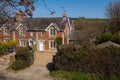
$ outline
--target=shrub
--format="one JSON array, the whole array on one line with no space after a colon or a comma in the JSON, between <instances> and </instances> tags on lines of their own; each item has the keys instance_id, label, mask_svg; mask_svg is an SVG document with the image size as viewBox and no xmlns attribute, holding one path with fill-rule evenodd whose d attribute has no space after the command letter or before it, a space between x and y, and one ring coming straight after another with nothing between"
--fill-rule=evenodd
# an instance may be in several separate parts
<instances>
[{"instance_id":1,"label":"shrub","mask_svg":"<svg viewBox=\"0 0 120 80\"><path fill-rule=\"evenodd\" d=\"M22 60L17 60L14 62L13 63L10 67L11 68L14 70L20 70L26 68L26 62Z\"/></svg>"},{"instance_id":2,"label":"shrub","mask_svg":"<svg viewBox=\"0 0 120 80\"><path fill-rule=\"evenodd\" d=\"M61 45L62 45L62 38L61 37L57 37L55 40L56 44L57 42L57 47Z\"/></svg>"},{"instance_id":3,"label":"shrub","mask_svg":"<svg viewBox=\"0 0 120 80\"><path fill-rule=\"evenodd\" d=\"M103 33L99 35L96 37L96 44L104 43L105 42L110 41L120 44L120 35L118 34L105 33Z\"/></svg>"},{"instance_id":4,"label":"shrub","mask_svg":"<svg viewBox=\"0 0 120 80\"><path fill-rule=\"evenodd\" d=\"M98 44L106 42L112 39L112 34L110 33L103 33L99 35L96 37L96 43Z\"/></svg>"},{"instance_id":5,"label":"shrub","mask_svg":"<svg viewBox=\"0 0 120 80\"><path fill-rule=\"evenodd\" d=\"M22 47L17 50L15 51L17 51L15 56L16 60L21 60L26 61L26 66L28 67L33 64L34 58L34 51L32 51L28 48L30 47Z\"/></svg>"},{"instance_id":6,"label":"shrub","mask_svg":"<svg viewBox=\"0 0 120 80\"><path fill-rule=\"evenodd\" d=\"M0 56L4 54L4 50L3 45L0 44Z\"/></svg>"},{"instance_id":7,"label":"shrub","mask_svg":"<svg viewBox=\"0 0 120 80\"><path fill-rule=\"evenodd\" d=\"M120 44L120 35L118 34L113 34L111 41L115 42L116 43Z\"/></svg>"},{"instance_id":8,"label":"shrub","mask_svg":"<svg viewBox=\"0 0 120 80\"><path fill-rule=\"evenodd\" d=\"M94 73L98 75L98 76L103 78L105 75L105 77L109 76L108 77L112 75L119 76L120 76L120 72L119 74L120 68L120 48L118 47L112 46L108 46L110 47L100 48L95 48L88 50L87 51L85 47L79 48L79 50L73 51L72 48L66 48L71 51L68 51L64 49L66 51L60 50L64 52L60 55L58 54L54 56L53 61L54 68L57 70L62 70L73 71L77 71L90 73Z\"/></svg>"}]
</instances>

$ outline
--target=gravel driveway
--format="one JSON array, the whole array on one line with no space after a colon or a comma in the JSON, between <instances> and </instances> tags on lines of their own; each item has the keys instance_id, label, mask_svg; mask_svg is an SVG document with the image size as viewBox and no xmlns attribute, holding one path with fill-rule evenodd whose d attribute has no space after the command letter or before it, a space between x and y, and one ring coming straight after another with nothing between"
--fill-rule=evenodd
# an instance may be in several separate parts
<instances>
[{"instance_id":1,"label":"gravel driveway","mask_svg":"<svg viewBox=\"0 0 120 80\"><path fill-rule=\"evenodd\" d=\"M25 69L18 72L8 72L7 74L7 78L6 79L2 79L2 77L0 80L52 80L54 79L50 76L49 71L47 67L48 67L48 64L52 62L52 56L56 54L54 52L50 53L52 52L46 52L38 53L40 52L35 52L35 61L33 65L28 68Z\"/></svg>"}]
</instances>

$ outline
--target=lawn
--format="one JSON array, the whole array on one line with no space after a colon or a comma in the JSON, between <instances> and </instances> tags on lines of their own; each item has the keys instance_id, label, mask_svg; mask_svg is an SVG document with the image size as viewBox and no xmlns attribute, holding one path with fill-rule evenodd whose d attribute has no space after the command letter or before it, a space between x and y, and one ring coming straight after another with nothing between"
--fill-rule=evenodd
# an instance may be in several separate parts
<instances>
[{"instance_id":1,"label":"lawn","mask_svg":"<svg viewBox=\"0 0 120 80\"><path fill-rule=\"evenodd\" d=\"M54 79L55 80L120 80L120 78L118 78L115 76L110 76L109 78L103 77L105 78L99 78L96 74L92 73L87 73L79 72L75 72L61 71L52 71L51 74Z\"/></svg>"}]
</instances>

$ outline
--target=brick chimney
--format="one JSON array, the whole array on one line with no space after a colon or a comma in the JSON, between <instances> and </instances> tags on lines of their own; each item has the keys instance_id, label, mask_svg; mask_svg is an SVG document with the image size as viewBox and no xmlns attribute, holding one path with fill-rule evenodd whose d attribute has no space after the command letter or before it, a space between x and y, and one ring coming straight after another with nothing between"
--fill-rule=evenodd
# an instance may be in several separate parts
<instances>
[{"instance_id":1,"label":"brick chimney","mask_svg":"<svg viewBox=\"0 0 120 80\"><path fill-rule=\"evenodd\" d=\"M17 12L15 16L15 22L19 22L20 20L20 22L24 19L24 15L22 11L21 10Z\"/></svg>"},{"instance_id":2,"label":"brick chimney","mask_svg":"<svg viewBox=\"0 0 120 80\"><path fill-rule=\"evenodd\" d=\"M63 14L63 19L67 19L67 15L65 10Z\"/></svg>"}]
</instances>

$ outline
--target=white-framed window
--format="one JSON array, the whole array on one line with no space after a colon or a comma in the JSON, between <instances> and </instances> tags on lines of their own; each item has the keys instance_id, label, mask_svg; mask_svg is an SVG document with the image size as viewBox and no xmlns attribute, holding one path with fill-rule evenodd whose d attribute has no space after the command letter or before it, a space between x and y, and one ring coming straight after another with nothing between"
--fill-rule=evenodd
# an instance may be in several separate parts
<instances>
[{"instance_id":1,"label":"white-framed window","mask_svg":"<svg viewBox=\"0 0 120 80\"><path fill-rule=\"evenodd\" d=\"M11 40L7 39L4 39L4 42L9 42Z\"/></svg>"},{"instance_id":2,"label":"white-framed window","mask_svg":"<svg viewBox=\"0 0 120 80\"><path fill-rule=\"evenodd\" d=\"M20 40L20 46L24 47L25 45L25 40Z\"/></svg>"},{"instance_id":3,"label":"white-framed window","mask_svg":"<svg viewBox=\"0 0 120 80\"><path fill-rule=\"evenodd\" d=\"M19 30L19 34L22 35L26 34L25 33L25 32L24 28L20 28Z\"/></svg>"},{"instance_id":4,"label":"white-framed window","mask_svg":"<svg viewBox=\"0 0 120 80\"><path fill-rule=\"evenodd\" d=\"M30 43L32 46L34 43L34 41L31 40Z\"/></svg>"},{"instance_id":5,"label":"white-framed window","mask_svg":"<svg viewBox=\"0 0 120 80\"><path fill-rule=\"evenodd\" d=\"M56 48L56 44L55 41L50 41L50 48Z\"/></svg>"},{"instance_id":6,"label":"white-framed window","mask_svg":"<svg viewBox=\"0 0 120 80\"><path fill-rule=\"evenodd\" d=\"M44 36L45 34L45 32L43 30L41 33L41 36Z\"/></svg>"},{"instance_id":7,"label":"white-framed window","mask_svg":"<svg viewBox=\"0 0 120 80\"><path fill-rule=\"evenodd\" d=\"M7 35L10 33L9 28L5 27L4 30L4 34Z\"/></svg>"},{"instance_id":8,"label":"white-framed window","mask_svg":"<svg viewBox=\"0 0 120 80\"><path fill-rule=\"evenodd\" d=\"M33 32L30 32L30 36L33 36Z\"/></svg>"},{"instance_id":9,"label":"white-framed window","mask_svg":"<svg viewBox=\"0 0 120 80\"><path fill-rule=\"evenodd\" d=\"M53 27L51 30L50 28L50 36L55 36L56 35L56 31Z\"/></svg>"}]
</instances>

